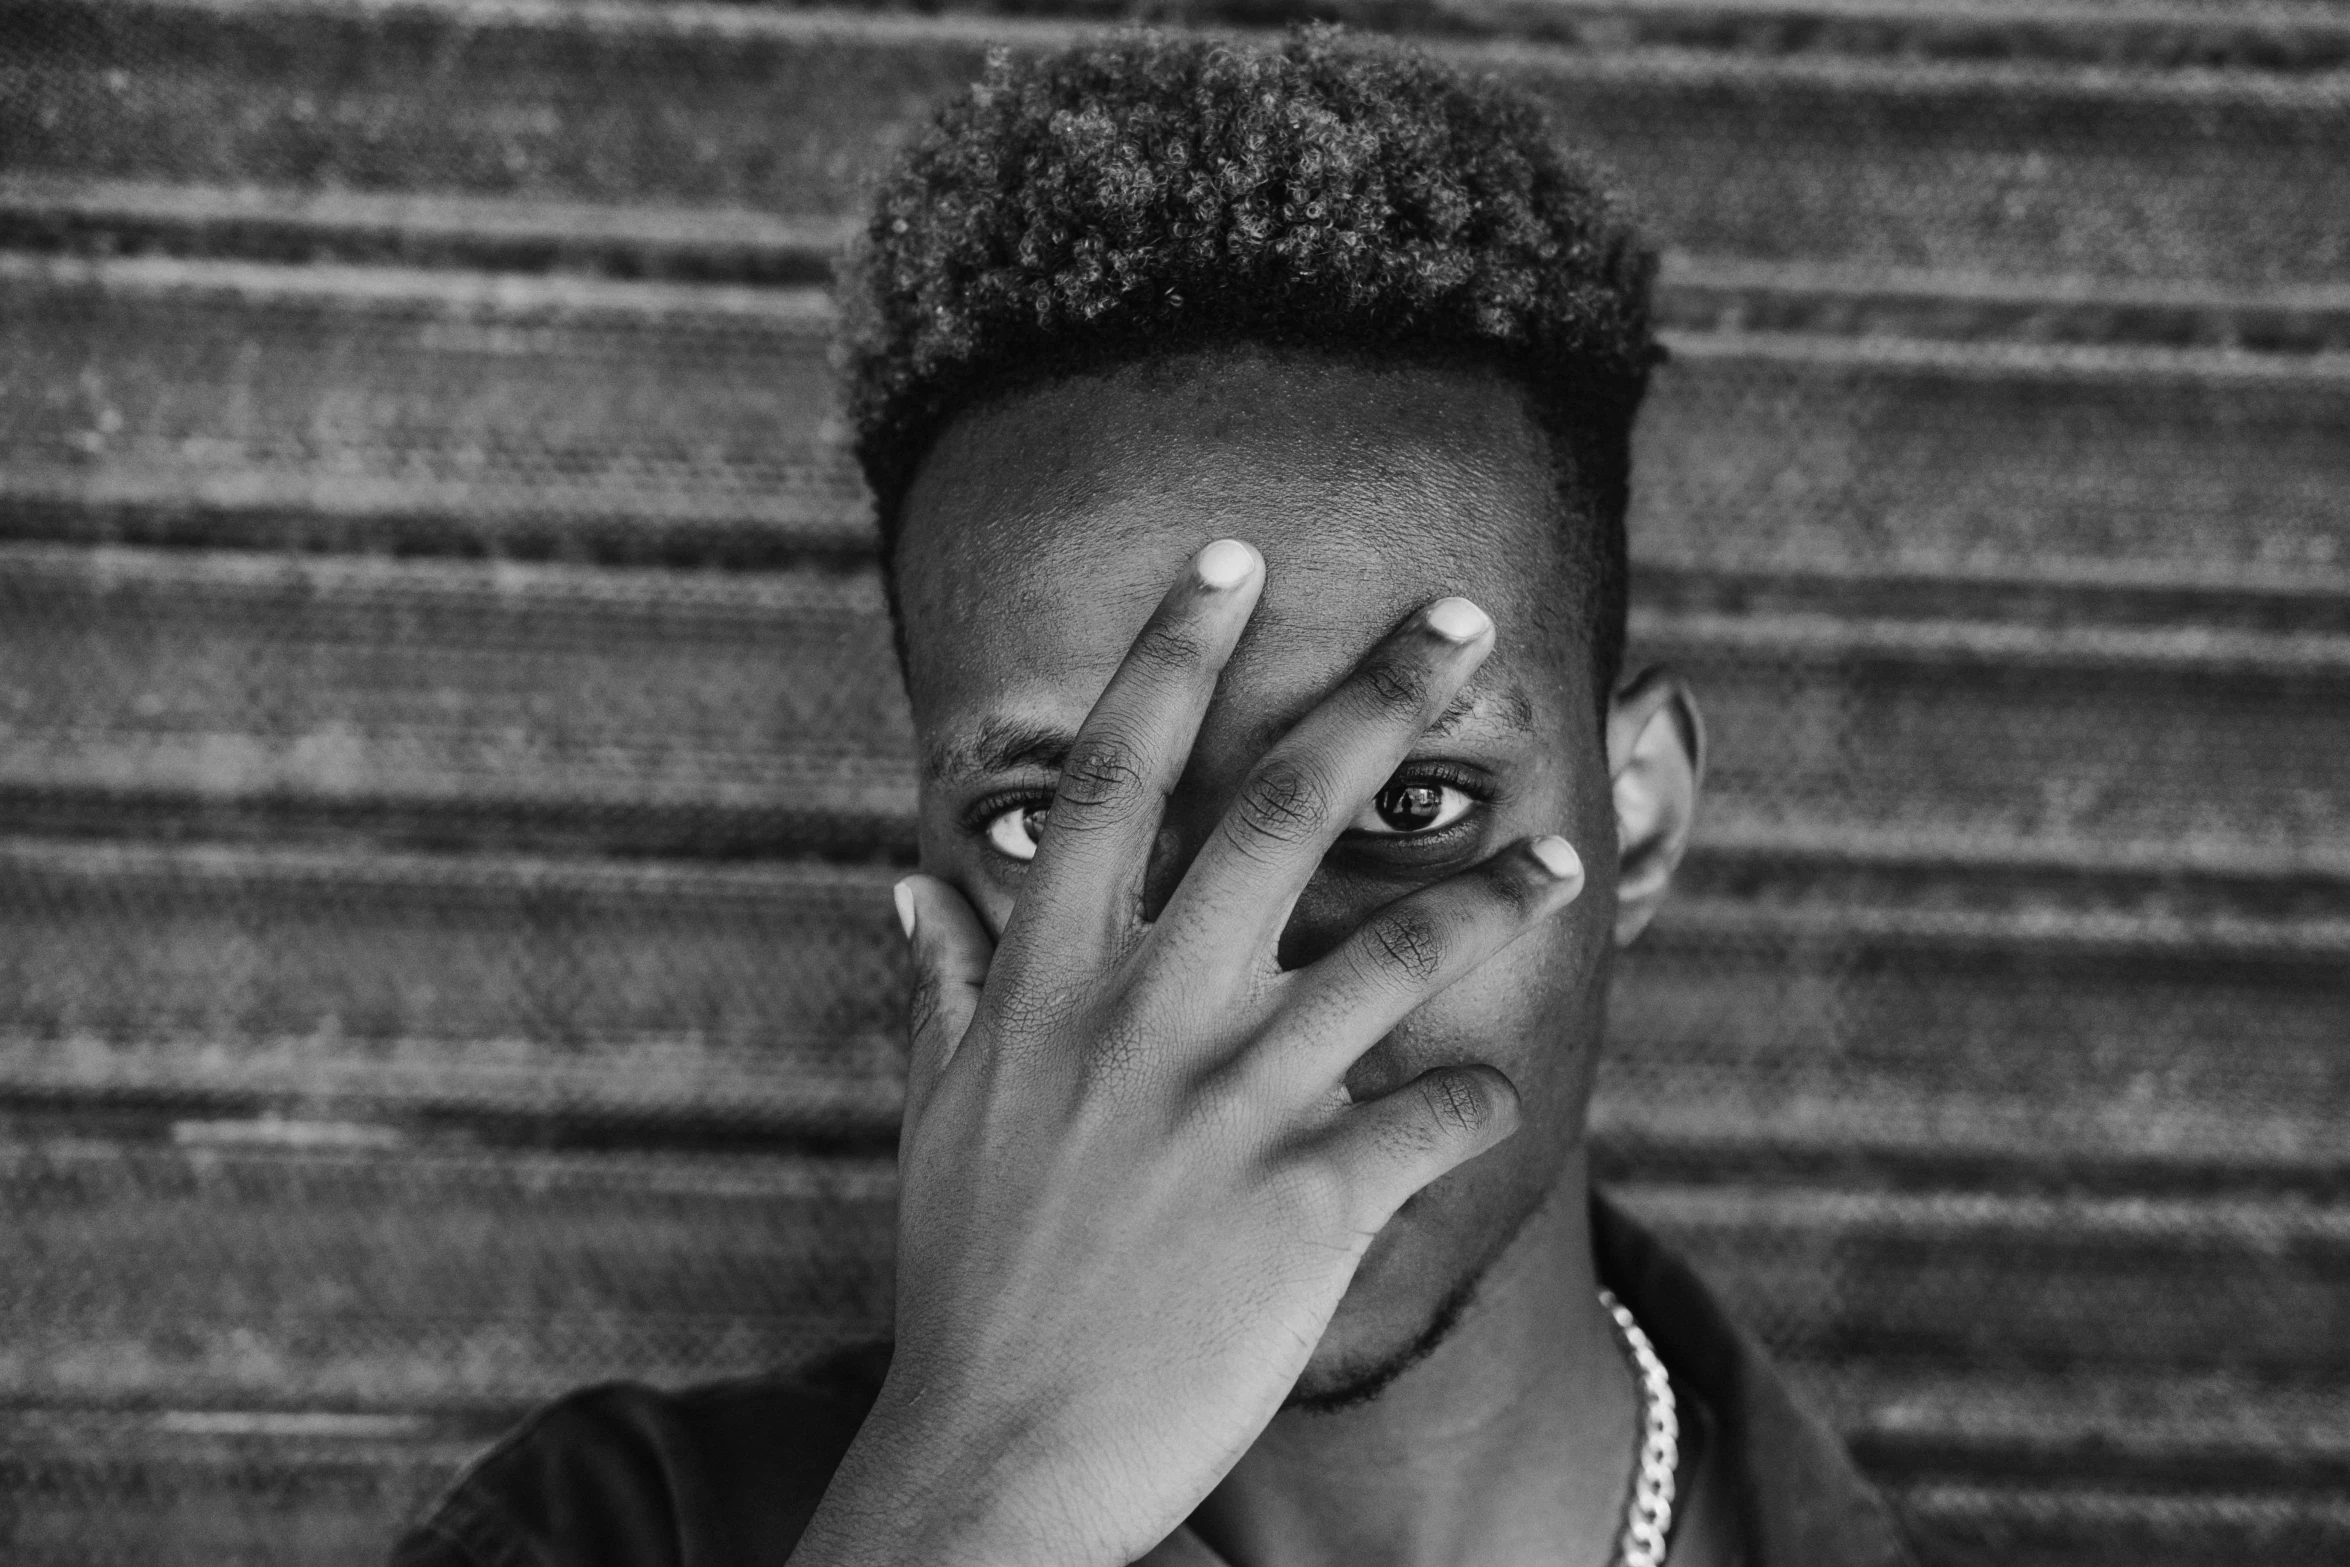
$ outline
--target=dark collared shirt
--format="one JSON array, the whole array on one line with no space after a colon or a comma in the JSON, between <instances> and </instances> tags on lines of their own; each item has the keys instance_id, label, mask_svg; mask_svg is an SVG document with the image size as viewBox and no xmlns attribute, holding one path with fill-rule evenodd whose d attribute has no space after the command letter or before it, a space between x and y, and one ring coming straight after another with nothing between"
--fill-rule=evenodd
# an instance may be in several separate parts
<instances>
[{"instance_id":1,"label":"dark collared shirt","mask_svg":"<svg viewBox=\"0 0 2350 1567\"><path fill-rule=\"evenodd\" d=\"M875 1345L834 1355L795 1372L718 1383L670 1394L627 1383L586 1389L542 1409L468 1469L428 1519L399 1542L396 1567L781 1567L875 1398L888 1364L888 1345ZM1759 1347L1726 1317L1693 1271L1604 1199L1594 1198L1593 1231L1601 1279L1632 1309L1680 1386L1688 1388L1710 1417L1709 1463L1724 1467L1744 1567L1904 1567L1915 1560L1892 1514L1831 1431L1797 1404ZM1185 1532L1170 1560L1213 1560Z\"/></svg>"}]
</instances>

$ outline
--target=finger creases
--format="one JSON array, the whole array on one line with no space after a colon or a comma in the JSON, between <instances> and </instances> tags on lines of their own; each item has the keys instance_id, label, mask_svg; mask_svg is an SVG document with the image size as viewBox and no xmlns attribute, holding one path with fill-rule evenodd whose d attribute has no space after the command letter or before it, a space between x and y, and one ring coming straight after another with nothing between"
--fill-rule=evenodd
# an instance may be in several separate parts
<instances>
[{"instance_id":1,"label":"finger creases","mask_svg":"<svg viewBox=\"0 0 2350 1567\"><path fill-rule=\"evenodd\" d=\"M1022 895L1021 940L1033 931L1060 951L1094 955L1097 944L1135 917L1133 892L1145 871L1167 797L1180 777L1220 676L1256 603L1263 581L1263 565L1252 548L1222 539L1195 556L1140 630L1067 749L1050 814Z\"/></svg>"},{"instance_id":2,"label":"finger creases","mask_svg":"<svg viewBox=\"0 0 2350 1567\"><path fill-rule=\"evenodd\" d=\"M1082 733L1062 763L1054 800L1053 819L1057 825L1084 827L1106 818L1114 819L1135 808L1155 793L1147 756L1149 742L1114 733Z\"/></svg>"},{"instance_id":3,"label":"finger creases","mask_svg":"<svg viewBox=\"0 0 2350 1567\"><path fill-rule=\"evenodd\" d=\"M1580 866L1558 838L1538 838L1514 845L1477 866L1378 908L1334 949L1288 978L1280 1034L1283 1071L1307 1090L1341 1079L1357 1058L1416 1009L1572 904L1584 885Z\"/></svg>"},{"instance_id":4,"label":"finger creases","mask_svg":"<svg viewBox=\"0 0 2350 1567\"><path fill-rule=\"evenodd\" d=\"M1339 1150L1366 1226L1382 1225L1414 1193L1514 1134L1523 1119L1517 1089L1501 1071L1484 1064L1456 1064L1433 1069L1379 1098L1353 1108L1342 1118L1337 1136Z\"/></svg>"},{"instance_id":5,"label":"finger creases","mask_svg":"<svg viewBox=\"0 0 2350 1567\"><path fill-rule=\"evenodd\" d=\"M1204 943L1209 962L1246 965L1274 941L1297 898L1346 824L1386 783L1426 730L1443 714L1493 647L1492 623L1464 600L1442 600L1407 619L1359 661L1354 670L1255 765L1171 900L1161 926L1185 932L1184 941Z\"/></svg>"}]
</instances>

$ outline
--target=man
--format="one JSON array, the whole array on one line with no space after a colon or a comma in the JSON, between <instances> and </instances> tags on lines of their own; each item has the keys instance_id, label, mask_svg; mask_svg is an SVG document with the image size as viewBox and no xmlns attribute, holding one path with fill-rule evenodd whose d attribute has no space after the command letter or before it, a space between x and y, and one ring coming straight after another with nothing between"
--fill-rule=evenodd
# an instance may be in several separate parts
<instances>
[{"instance_id":1,"label":"man","mask_svg":"<svg viewBox=\"0 0 2350 1567\"><path fill-rule=\"evenodd\" d=\"M1556 151L1531 107L1407 55L1309 31L1272 50L1134 36L989 70L886 182L847 290L850 391L922 754L919 873L897 889L917 977L904 1131L895 1345L684 1394L606 1387L557 1403L476 1465L400 1551L403 1564L1116 1564L1821 1567L1908 1559L1884 1507L1684 1268L1589 1191L1583 1130L1612 954L1649 922L1688 837L1702 764L1690 697L1666 674L1622 675L1629 433L1652 363L1648 253L1592 177Z\"/></svg>"}]
</instances>

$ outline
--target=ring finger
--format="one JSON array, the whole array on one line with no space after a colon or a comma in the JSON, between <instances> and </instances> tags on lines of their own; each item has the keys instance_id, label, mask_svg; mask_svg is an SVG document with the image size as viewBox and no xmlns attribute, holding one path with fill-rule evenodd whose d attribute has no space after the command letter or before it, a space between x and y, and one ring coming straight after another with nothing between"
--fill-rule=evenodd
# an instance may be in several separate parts
<instances>
[{"instance_id":1,"label":"ring finger","mask_svg":"<svg viewBox=\"0 0 2350 1567\"><path fill-rule=\"evenodd\" d=\"M1270 1069L1291 1084L1321 1089L1339 1081L1359 1057L1416 1009L1576 900L1586 880L1579 855L1562 836L1526 839L1461 873L1379 908L1335 949L1288 978L1279 1021L1266 1035Z\"/></svg>"}]
</instances>

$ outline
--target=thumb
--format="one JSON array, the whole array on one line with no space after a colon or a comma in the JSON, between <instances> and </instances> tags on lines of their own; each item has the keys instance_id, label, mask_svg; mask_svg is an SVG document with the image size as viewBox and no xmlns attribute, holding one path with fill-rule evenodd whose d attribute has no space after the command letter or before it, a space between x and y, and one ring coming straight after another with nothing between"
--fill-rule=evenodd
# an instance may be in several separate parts
<instances>
[{"instance_id":1,"label":"thumb","mask_svg":"<svg viewBox=\"0 0 2350 1567\"><path fill-rule=\"evenodd\" d=\"M908 1007L910 1045L906 1113L908 1123L917 1118L975 1015L992 958L993 940L960 891L938 878L917 874L902 879L892 891L898 914L909 940L912 975Z\"/></svg>"}]
</instances>

